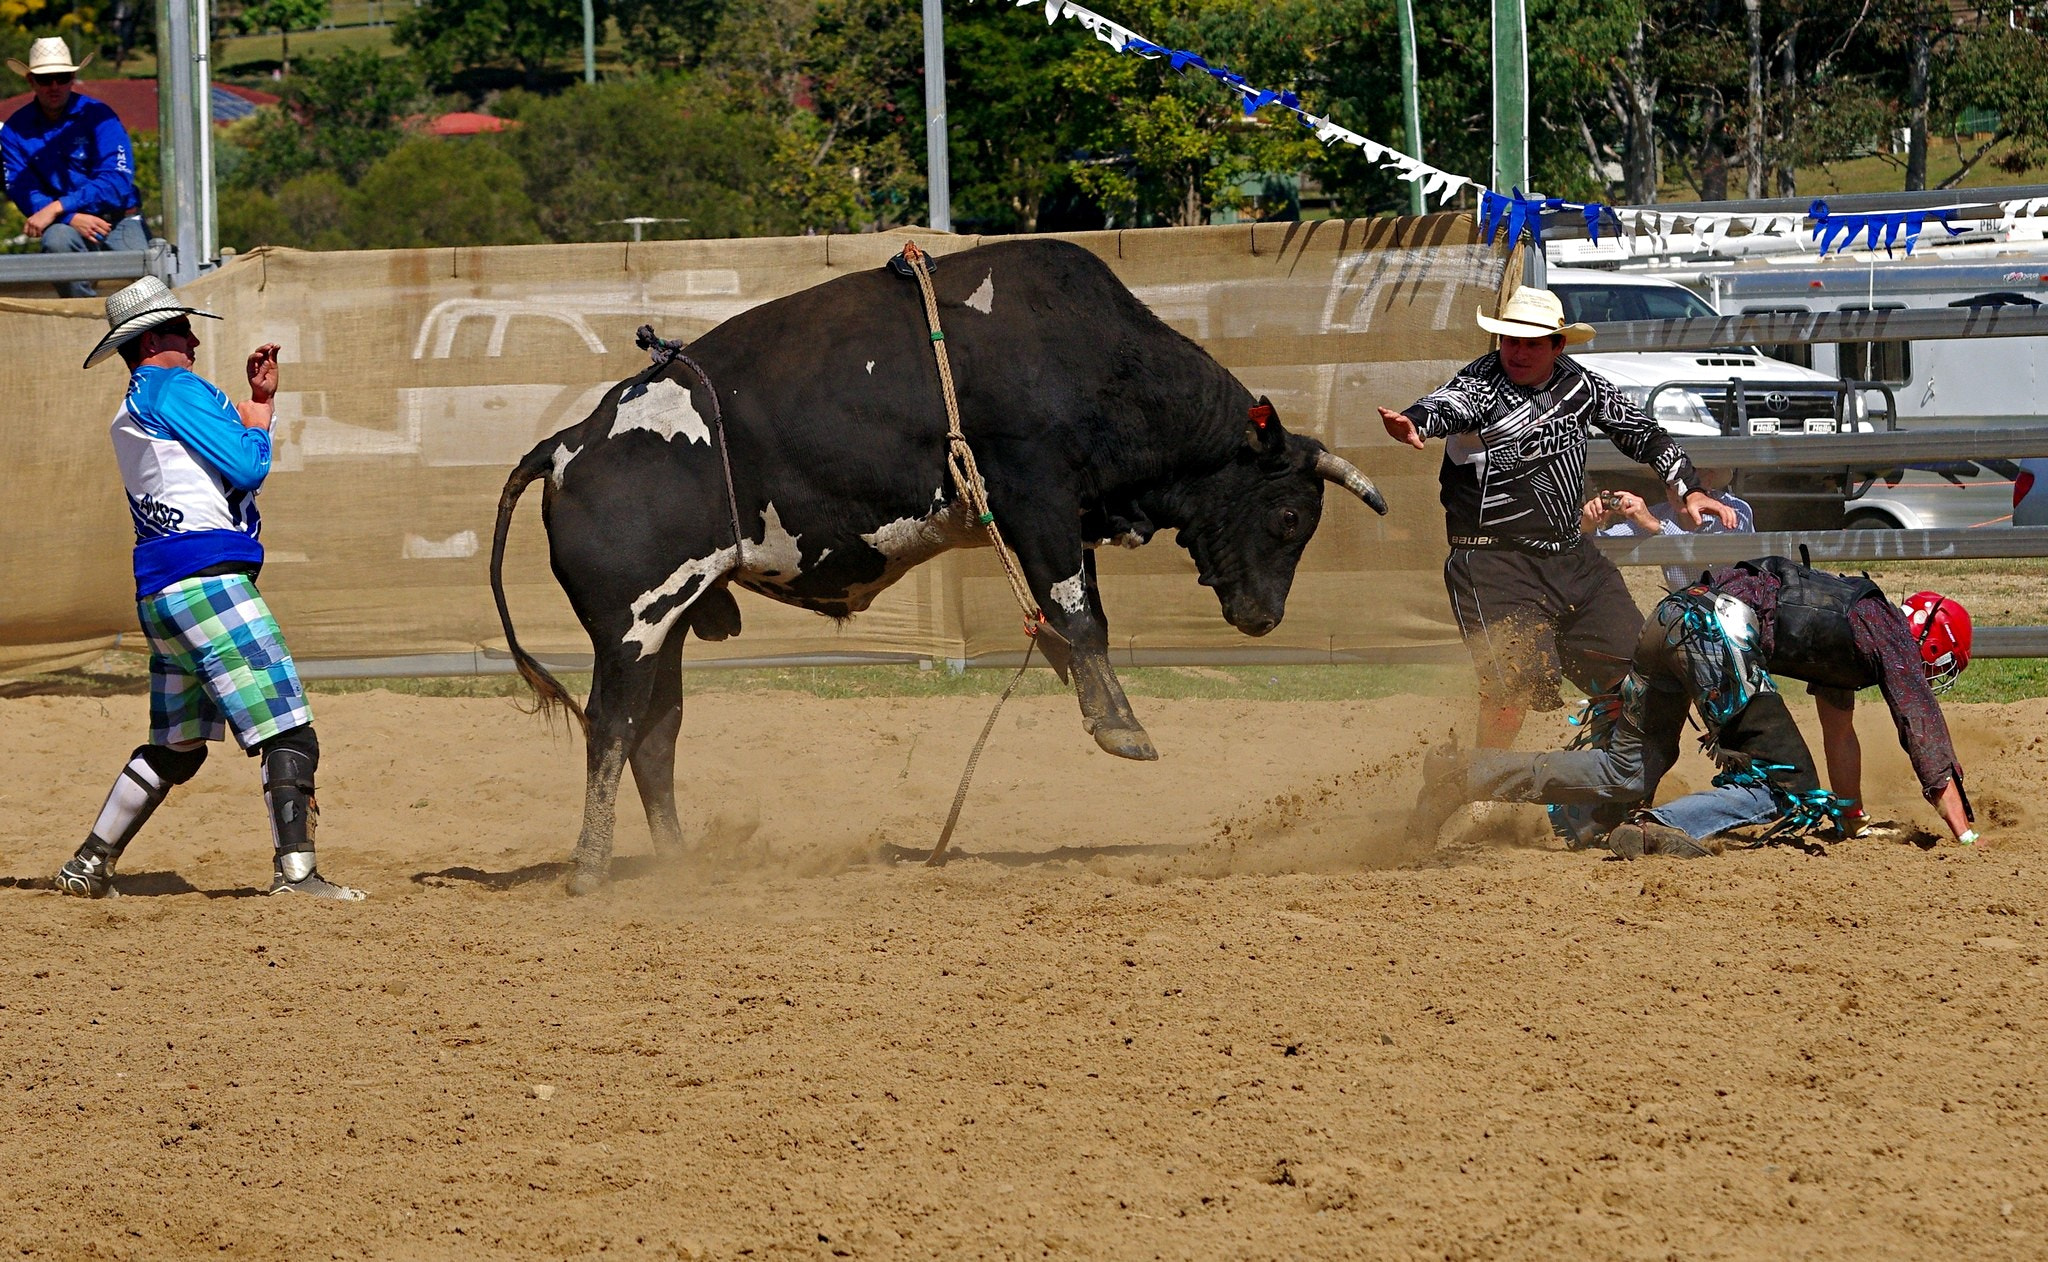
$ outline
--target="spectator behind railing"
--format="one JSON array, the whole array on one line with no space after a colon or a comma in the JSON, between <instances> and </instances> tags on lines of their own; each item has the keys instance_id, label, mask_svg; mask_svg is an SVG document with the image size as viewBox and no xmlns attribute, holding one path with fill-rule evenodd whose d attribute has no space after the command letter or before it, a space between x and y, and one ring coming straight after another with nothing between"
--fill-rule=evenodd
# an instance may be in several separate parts
<instances>
[{"instance_id":1,"label":"spectator behind railing","mask_svg":"<svg viewBox=\"0 0 2048 1262\"><path fill-rule=\"evenodd\" d=\"M1638 495L1624 491L1605 491L1587 501L1582 511L1582 529L1604 537L1645 537L1688 534L1677 518L1677 507L1668 500L1651 506ZM1716 499L1735 510L1737 525L1729 532L1715 518L1703 517L1698 533L1754 533L1754 514L1750 505L1730 492L1733 469L1704 468L1696 470L1704 488ZM1665 565L1662 569L1666 589L1674 592L1695 582L1703 566Z\"/></svg>"},{"instance_id":2,"label":"spectator behind railing","mask_svg":"<svg viewBox=\"0 0 2048 1262\"><path fill-rule=\"evenodd\" d=\"M0 154L7 194L25 217L24 235L40 240L44 252L145 251L149 244L135 181L131 141L114 111L103 103L72 90L78 71L92 59L92 54L75 63L63 38L36 39L31 47L27 64L9 57L7 66L30 81L35 98L6 119L0 134ZM90 298L97 293L91 281L58 282L59 297Z\"/></svg>"}]
</instances>

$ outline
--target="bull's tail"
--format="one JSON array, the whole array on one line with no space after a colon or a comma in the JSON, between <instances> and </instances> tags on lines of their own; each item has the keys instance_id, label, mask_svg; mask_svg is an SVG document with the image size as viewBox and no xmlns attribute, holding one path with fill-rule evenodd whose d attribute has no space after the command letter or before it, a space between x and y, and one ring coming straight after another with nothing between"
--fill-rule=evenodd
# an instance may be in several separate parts
<instances>
[{"instance_id":1,"label":"bull's tail","mask_svg":"<svg viewBox=\"0 0 2048 1262\"><path fill-rule=\"evenodd\" d=\"M541 713L546 714L558 707L565 708L574 718L587 739L589 726L585 711L541 663L522 648L515 633L502 580L503 561L514 511L525 488L548 472L552 462L552 447L543 443L527 455L510 475L501 494L496 520L491 558L491 583L503 630L518 673L533 690Z\"/></svg>"}]
</instances>

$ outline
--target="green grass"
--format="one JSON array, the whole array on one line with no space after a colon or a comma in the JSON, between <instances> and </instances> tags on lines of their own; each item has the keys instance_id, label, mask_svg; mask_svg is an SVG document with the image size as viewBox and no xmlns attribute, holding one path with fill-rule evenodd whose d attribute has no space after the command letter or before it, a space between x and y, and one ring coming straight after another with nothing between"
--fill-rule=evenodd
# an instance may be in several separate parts
<instances>
[{"instance_id":1,"label":"green grass","mask_svg":"<svg viewBox=\"0 0 2048 1262\"><path fill-rule=\"evenodd\" d=\"M1455 695L1469 687L1469 673L1459 666L1319 666L1315 667L1159 667L1119 669L1118 674L1130 696L1173 699L1293 701L1357 701L1398 694ZM944 668L885 665L689 671L684 678L685 694L791 692L829 699L994 696L1006 688L1015 672L1010 669L974 669L956 673ZM407 695L442 697L526 696L525 686L514 676L444 678L319 680L308 682L309 691L319 695L341 695L380 690ZM1068 695L1072 690L1047 668L1035 665L1017 689L1018 696ZM588 674L562 675L562 683L580 698L589 688Z\"/></svg>"},{"instance_id":2,"label":"green grass","mask_svg":"<svg viewBox=\"0 0 2048 1262\"><path fill-rule=\"evenodd\" d=\"M1872 156L1801 169L1796 172L1798 196L1805 198L1861 193L1901 192L1904 188L1903 154L1895 158ZM2009 147L2002 145L1975 165L1959 187L1980 188L2048 182L2048 166L2036 166L2017 174L2002 170L1993 161ZM1961 166L1964 158L1975 153L1981 142L1963 139L1960 157L1955 140L1939 136L1928 149L1927 186L1935 189ZM1687 183L1670 183L1660 188L1660 201L1697 201L1699 192ZM1739 197L1744 182L1740 168L1730 168L1730 197ZM1777 195L1774 181L1765 196Z\"/></svg>"},{"instance_id":3,"label":"green grass","mask_svg":"<svg viewBox=\"0 0 2048 1262\"><path fill-rule=\"evenodd\" d=\"M1981 659L1973 662L1956 683L1956 687L1942 699L1950 703L1991 702L2011 702L2048 696L2048 659Z\"/></svg>"},{"instance_id":4,"label":"green grass","mask_svg":"<svg viewBox=\"0 0 2048 1262\"><path fill-rule=\"evenodd\" d=\"M1130 696L1166 699L1261 701L1361 701L1396 695L1455 696L1467 694L1472 686L1469 668L1462 666L1125 667L1117 672ZM892 665L690 670L684 680L685 694L788 692L829 699L960 697L993 697L1009 684L1014 670L990 668L959 672ZM515 675L312 680L307 689L318 697L381 692L439 698L526 698L529 691ZM0 683L0 698L40 695L146 695L148 684L141 658L114 654L88 671L59 672ZM1946 700L1959 703L2016 701L2048 696L2048 659L1983 659L1973 663ZM1029 696L1069 695L1070 691L1048 668L1034 666L1015 694ZM561 675L561 681L579 700L589 692L589 674Z\"/></svg>"}]
</instances>

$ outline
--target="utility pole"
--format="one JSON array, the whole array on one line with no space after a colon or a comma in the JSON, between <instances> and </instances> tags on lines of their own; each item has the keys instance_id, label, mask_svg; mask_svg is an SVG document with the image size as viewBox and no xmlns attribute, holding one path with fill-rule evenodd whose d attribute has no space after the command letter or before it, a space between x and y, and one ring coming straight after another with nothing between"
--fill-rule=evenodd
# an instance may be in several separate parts
<instances>
[{"instance_id":1,"label":"utility pole","mask_svg":"<svg viewBox=\"0 0 2048 1262\"><path fill-rule=\"evenodd\" d=\"M584 82L588 85L595 83L595 20L593 0L582 0Z\"/></svg>"},{"instance_id":2,"label":"utility pole","mask_svg":"<svg viewBox=\"0 0 2048 1262\"><path fill-rule=\"evenodd\" d=\"M946 115L943 24L940 0L922 0L927 127L929 218L931 229L951 233L949 153Z\"/></svg>"},{"instance_id":3,"label":"utility pole","mask_svg":"<svg viewBox=\"0 0 2048 1262\"><path fill-rule=\"evenodd\" d=\"M215 250L214 195L210 127L210 76L207 58L208 25L203 0L160 0L157 11L160 160L163 233L174 249L173 285L190 282L213 261Z\"/></svg>"},{"instance_id":4,"label":"utility pole","mask_svg":"<svg viewBox=\"0 0 2048 1262\"><path fill-rule=\"evenodd\" d=\"M1423 141L1420 127L1418 73L1412 0L1396 0L1401 56L1406 152L1419 161L1423 156ZM1420 216L1426 212L1421 181L1407 181L1411 216Z\"/></svg>"},{"instance_id":5,"label":"utility pole","mask_svg":"<svg viewBox=\"0 0 2048 1262\"><path fill-rule=\"evenodd\" d=\"M1493 157L1492 188L1501 194L1517 188L1529 192L1527 141L1527 45L1524 0L1493 0L1492 36L1493 68Z\"/></svg>"}]
</instances>

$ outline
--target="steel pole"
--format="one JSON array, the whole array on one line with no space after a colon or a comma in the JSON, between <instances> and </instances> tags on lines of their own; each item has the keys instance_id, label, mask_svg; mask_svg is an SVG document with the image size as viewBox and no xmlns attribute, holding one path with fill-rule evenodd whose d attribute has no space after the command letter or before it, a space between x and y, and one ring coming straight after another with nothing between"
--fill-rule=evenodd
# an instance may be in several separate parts
<instances>
[{"instance_id":1,"label":"steel pole","mask_svg":"<svg viewBox=\"0 0 2048 1262\"><path fill-rule=\"evenodd\" d=\"M1527 50L1525 6L1522 0L1494 0L1492 26L1493 74L1493 189L1504 193L1514 188L1529 192L1527 141Z\"/></svg>"},{"instance_id":2,"label":"steel pole","mask_svg":"<svg viewBox=\"0 0 2048 1262\"><path fill-rule=\"evenodd\" d=\"M1409 155L1418 159L1423 159L1423 142L1420 123L1418 73L1412 0L1396 0L1400 43L1405 127L1405 147ZM1419 217L1426 211L1421 181L1408 181L1410 213Z\"/></svg>"},{"instance_id":3,"label":"steel pole","mask_svg":"<svg viewBox=\"0 0 2048 1262\"><path fill-rule=\"evenodd\" d=\"M159 108L164 234L174 250L171 282L175 285L187 283L198 275L202 253L197 168L198 141L195 130L195 107L191 88L193 60L191 6L194 0L161 0L158 7L158 58Z\"/></svg>"},{"instance_id":4,"label":"steel pole","mask_svg":"<svg viewBox=\"0 0 2048 1262\"><path fill-rule=\"evenodd\" d=\"M949 150L946 116L943 21L940 0L922 0L927 127L929 224L936 231L951 232Z\"/></svg>"},{"instance_id":5,"label":"steel pole","mask_svg":"<svg viewBox=\"0 0 2048 1262\"><path fill-rule=\"evenodd\" d=\"M582 0L584 80L586 84L595 84L595 20L593 0Z\"/></svg>"},{"instance_id":6,"label":"steel pole","mask_svg":"<svg viewBox=\"0 0 2048 1262\"><path fill-rule=\"evenodd\" d=\"M212 141L210 49L210 0L191 0L193 55L188 66L188 76L193 86L194 130L196 142L194 169L198 218L196 237L200 251L195 270L212 266L219 256L218 243L216 185Z\"/></svg>"}]
</instances>

